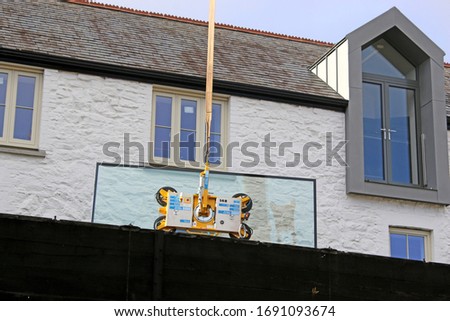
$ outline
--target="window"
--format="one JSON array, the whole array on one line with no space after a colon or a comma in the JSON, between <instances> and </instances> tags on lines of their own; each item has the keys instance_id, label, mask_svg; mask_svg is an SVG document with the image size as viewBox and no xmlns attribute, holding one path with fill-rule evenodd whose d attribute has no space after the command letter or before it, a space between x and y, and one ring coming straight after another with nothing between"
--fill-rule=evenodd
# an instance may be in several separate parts
<instances>
[{"instance_id":1,"label":"window","mask_svg":"<svg viewBox=\"0 0 450 321\"><path fill-rule=\"evenodd\" d=\"M417 142L420 141L417 130L419 117L416 106L417 85L416 80L416 68L399 53L383 38L371 44L362 50L363 92L363 124L364 146L364 172L366 180L394 184L418 185L421 181L420 177L418 152L419 148Z\"/></svg>"},{"instance_id":2,"label":"window","mask_svg":"<svg viewBox=\"0 0 450 321\"><path fill-rule=\"evenodd\" d=\"M398 228L390 227L390 247L391 257L422 261L431 261L431 246L430 242L431 236L429 231L412 229Z\"/></svg>"},{"instance_id":3,"label":"window","mask_svg":"<svg viewBox=\"0 0 450 321\"><path fill-rule=\"evenodd\" d=\"M153 124L152 135L154 144L153 159L159 162L167 161L172 164L178 165L181 162L185 165L199 166L203 159L203 149L206 143L205 120L205 102L203 94L198 93L159 89L155 91L153 101ZM225 143L224 132L226 117L226 100L218 98L213 101L212 110L210 164L213 166L223 166L223 147Z\"/></svg>"},{"instance_id":4,"label":"window","mask_svg":"<svg viewBox=\"0 0 450 321\"><path fill-rule=\"evenodd\" d=\"M347 35L333 50L337 50L339 57L345 56L348 60L340 64L337 69L340 74L346 74L338 76L340 92L344 94L348 92L349 103L346 112L346 167L346 193L368 195L446 205L450 205L450 187L444 82L443 51L415 26L396 8L393 8Z\"/></svg>"},{"instance_id":5,"label":"window","mask_svg":"<svg viewBox=\"0 0 450 321\"><path fill-rule=\"evenodd\" d=\"M37 148L38 142L38 127L40 108L40 100L42 81L42 74L35 72L30 72L29 68L13 67L0 64L0 144L20 147Z\"/></svg>"}]
</instances>

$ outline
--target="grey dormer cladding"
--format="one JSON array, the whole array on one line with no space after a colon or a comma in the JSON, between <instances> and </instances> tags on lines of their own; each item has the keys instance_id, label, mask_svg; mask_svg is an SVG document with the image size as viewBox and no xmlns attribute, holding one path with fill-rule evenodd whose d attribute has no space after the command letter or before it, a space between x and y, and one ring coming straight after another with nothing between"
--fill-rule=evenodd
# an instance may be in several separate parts
<instances>
[{"instance_id":1,"label":"grey dormer cladding","mask_svg":"<svg viewBox=\"0 0 450 321\"><path fill-rule=\"evenodd\" d=\"M450 130L450 65L446 65L448 66L444 68L445 70L445 83L446 97L447 115L447 122L448 130Z\"/></svg>"},{"instance_id":2,"label":"grey dormer cladding","mask_svg":"<svg viewBox=\"0 0 450 321\"><path fill-rule=\"evenodd\" d=\"M444 85L444 65L443 60L444 52L425 35L396 8L390 10L347 35L349 55L349 106L346 112L346 135L348 140L347 151L347 192L443 204L450 205L450 186L448 158L446 111L446 101ZM421 188L374 183L365 181L364 176L364 164L362 108L362 70L361 47L382 36L406 56L417 67L418 71L420 98L418 102L421 118L421 131L426 140L423 169L426 174L426 184Z\"/></svg>"}]
</instances>

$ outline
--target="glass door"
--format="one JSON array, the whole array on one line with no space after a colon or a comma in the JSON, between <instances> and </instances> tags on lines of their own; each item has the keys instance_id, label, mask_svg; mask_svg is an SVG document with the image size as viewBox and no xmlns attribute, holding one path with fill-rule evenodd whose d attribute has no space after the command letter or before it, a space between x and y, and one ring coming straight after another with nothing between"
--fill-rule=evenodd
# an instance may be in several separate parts
<instances>
[{"instance_id":1,"label":"glass door","mask_svg":"<svg viewBox=\"0 0 450 321\"><path fill-rule=\"evenodd\" d=\"M374 82L363 82L363 121L364 143L364 172L366 181L371 181L407 185L419 185L418 154L415 93L414 89L391 84L387 82Z\"/></svg>"}]
</instances>

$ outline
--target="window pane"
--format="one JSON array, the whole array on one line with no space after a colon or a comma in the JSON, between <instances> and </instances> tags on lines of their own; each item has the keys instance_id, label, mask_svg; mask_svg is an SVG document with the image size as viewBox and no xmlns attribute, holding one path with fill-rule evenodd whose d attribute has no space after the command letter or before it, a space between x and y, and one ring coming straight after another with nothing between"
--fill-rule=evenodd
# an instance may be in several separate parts
<instances>
[{"instance_id":1,"label":"window pane","mask_svg":"<svg viewBox=\"0 0 450 321\"><path fill-rule=\"evenodd\" d=\"M197 101L182 99L181 102L181 129L185 129L196 130Z\"/></svg>"},{"instance_id":2,"label":"window pane","mask_svg":"<svg viewBox=\"0 0 450 321\"><path fill-rule=\"evenodd\" d=\"M33 109L23 108L17 107L15 113L14 136L15 139L31 140L32 129Z\"/></svg>"},{"instance_id":3,"label":"window pane","mask_svg":"<svg viewBox=\"0 0 450 321\"><path fill-rule=\"evenodd\" d=\"M214 133L221 133L221 105L219 104L213 104L212 107L212 113L211 132Z\"/></svg>"},{"instance_id":4,"label":"window pane","mask_svg":"<svg viewBox=\"0 0 450 321\"><path fill-rule=\"evenodd\" d=\"M364 137L364 168L365 178L369 180L384 180L384 156L383 127L381 97L381 85L368 83L363 83L363 115Z\"/></svg>"},{"instance_id":5,"label":"window pane","mask_svg":"<svg viewBox=\"0 0 450 321\"><path fill-rule=\"evenodd\" d=\"M5 113L5 106L0 105L0 137L3 137L4 119Z\"/></svg>"},{"instance_id":6,"label":"window pane","mask_svg":"<svg viewBox=\"0 0 450 321\"><path fill-rule=\"evenodd\" d=\"M8 74L2 73L0 73L0 106L6 104L6 93L8 77Z\"/></svg>"},{"instance_id":7,"label":"window pane","mask_svg":"<svg viewBox=\"0 0 450 321\"><path fill-rule=\"evenodd\" d=\"M404 79L416 80L416 71L413 65L387 42L382 38L363 50L362 53L363 72L386 76Z\"/></svg>"},{"instance_id":8,"label":"window pane","mask_svg":"<svg viewBox=\"0 0 450 321\"><path fill-rule=\"evenodd\" d=\"M212 164L219 164L221 163L220 159L221 153L221 145L220 147L221 139L221 135L213 134L211 136L210 152L209 161Z\"/></svg>"},{"instance_id":9,"label":"window pane","mask_svg":"<svg viewBox=\"0 0 450 321\"><path fill-rule=\"evenodd\" d=\"M23 76L19 76L18 79L16 106L27 107L32 108L34 107L34 103L35 87L36 79L35 77Z\"/></svg>"},{"instance_id":10,"label":"window pane","mask_svg":"<svg viewBox=\"0 0 450 321\"><path fill-rule=\"evenodd\" d=\"M418 183L417 165L415 111L414 91L409 89L393 87L389 87L389 104L391 140L391 155L392 177L392 182L403 183Z\"/></svg>"},{"instance_id":11,"label":"window pane","mask_svg":"<svg viewBox=\"0 0 450 321\"><path fill-rule=\"evenodd\" d=\"M407 239L406 235L396 234L390 234L390 235L391 257L398 258L402 258L407 259Z\"/></svg>"},{"instance_id":12,"label":"window pane","mask_svg":"<svg viewBox=\"0 0 450 321\"><path fill-rule=\"evenodd\" d=\"M155 124L157 125L170 127L171 125L172 109L172 97L156 96L156 117Z\"/></svg>"},{"instance_id":13,"label":"window pane","mask_svg":"<svg viewBox=\"0 0 450 321\"><path fill-rule=\"evenodd\" d=\"M408 236L409 255L409 259L414 260L418 260L423 261L425 258L425 252L424 254L425 248L425 244L424 246L425 241L423 236Z\"/></svg>"},{"instance_id":14,"label":"window pane","mask_svg":"<svg viewBox=\"0 0 450 321\"><path fill-rule=\"evenodd\" d=\"M157 157L169 158L170 156L170 141L171 129L169 128L156 127L155 130L155 139L154 156Z\"/></svg>"},{"instance_id":15,"label":"window pane","mask_svg":"<svg viewBox=\"0 0 450 321\"><path fill-rule=\"evenodd\" d=\"M8 74L2 73L0 73L0 137L3 137L3 132L5 117L6 92L7 86Z\"/></svg>"},{"instance_id":16,"label":"window pane","mask_svg":"<svg viewBox=\"0 0 450 321\"><path fill-rule=\"evenodd\" d=\"M181 160L190 161L195 161L195 147L196 133L192 131L189 131L181 130L180 139L180 158Z\"/></svg>"}]
</instances>

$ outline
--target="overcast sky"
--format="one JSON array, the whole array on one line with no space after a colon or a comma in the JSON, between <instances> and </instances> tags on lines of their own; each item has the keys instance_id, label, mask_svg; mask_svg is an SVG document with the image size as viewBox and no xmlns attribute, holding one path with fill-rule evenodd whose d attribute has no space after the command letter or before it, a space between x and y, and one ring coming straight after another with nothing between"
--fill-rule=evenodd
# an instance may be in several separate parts
<instances>
[{"instance_id":1,"label":"overcast sky","mask_svg":"<svg viewBox=\"0 0 450 321\"><path fill-rule=\"evenodd\" d=\"M280 33L335 43L340 40L347 34L394 6L402 12L442 49L446 52L445 61L450 63L450 0L216 0L216 22ZM100 2L112 4L138 9L203 20L208 20L209 0L95 0Z\"/></svg>"}]
</instances>

